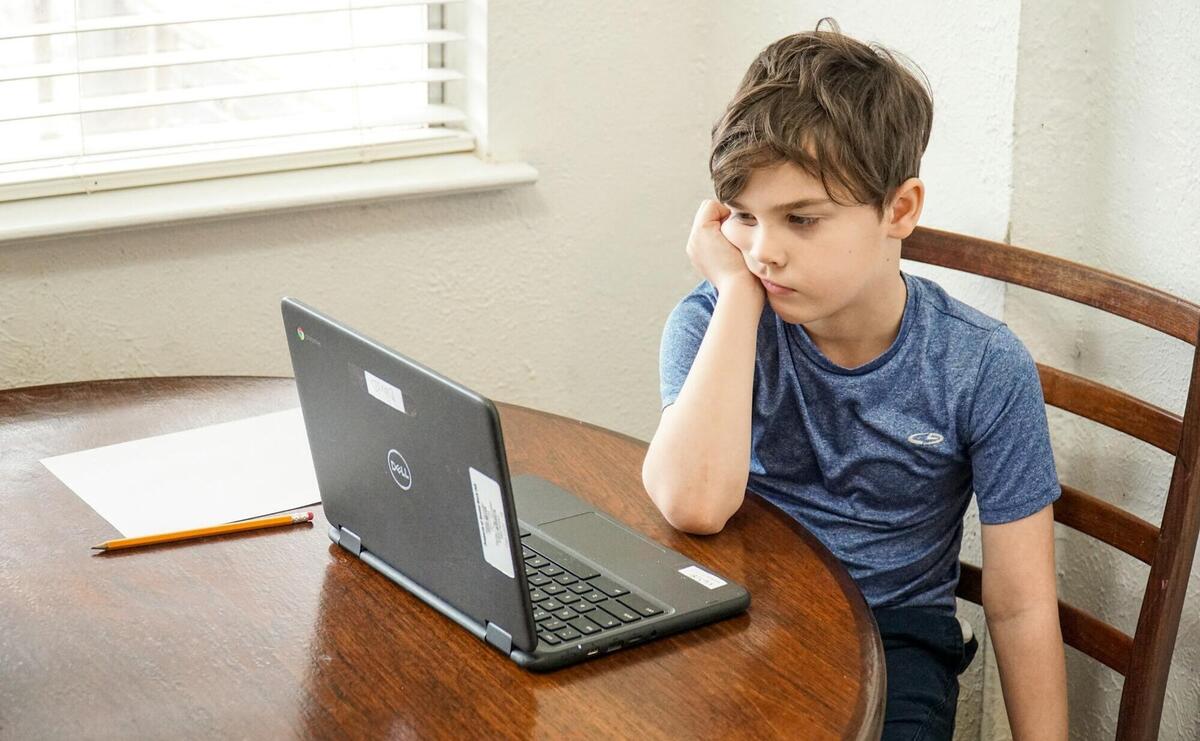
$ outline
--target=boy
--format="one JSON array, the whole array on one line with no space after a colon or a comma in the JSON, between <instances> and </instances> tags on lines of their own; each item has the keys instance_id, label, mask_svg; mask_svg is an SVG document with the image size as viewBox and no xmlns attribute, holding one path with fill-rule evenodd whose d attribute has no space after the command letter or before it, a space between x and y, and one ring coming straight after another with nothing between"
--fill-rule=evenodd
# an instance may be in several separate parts
<instances>
[{"instance_id":1,"label":"boy","mask_svg":"<svg viewBox=\"0 0 1200 741\"><path fill-rule=\"evenodd\" d=\"M705 280L678 304L665 325L661 351L662 417L644 462L643 481L653 501L673 527L693 533L716 533L739 508L747 488L786 511L813 532L846 565L876 617L886 650L888 691L884 738L952 738L959 675L970 662L977 643L963 641L954 602L963 514L974 490L982 524L984 607L999 666L1007 711L1015 738L1066 738L1065 664L1055 593L1052 504L1059 494L1039 379L1031 356L1007 326L948 296L937 284L899 271L900 242L916 227L926 191L917 176L932 122L932 100L923 85L889 52L845 37L833 29L784 37L759 53L713 132L710 166L717 199L700 205L686 251Z\"/></svg>"}]
</instances>

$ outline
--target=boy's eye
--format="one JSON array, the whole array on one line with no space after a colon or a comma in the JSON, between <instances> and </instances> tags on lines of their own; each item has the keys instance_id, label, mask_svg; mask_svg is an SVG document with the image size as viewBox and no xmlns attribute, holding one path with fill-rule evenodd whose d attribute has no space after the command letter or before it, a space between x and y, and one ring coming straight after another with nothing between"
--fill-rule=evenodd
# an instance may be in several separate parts
<instances>
[{"instance_id":1,"label":"boy's eye","mask_svg":"<svg viewBox=\"0 0 1200 741\"><path fill-rule=\"evenodd\" d=\"M739 221L746 223L753 221L754 217L747 213L738 212L734 212L732 215L733 218Z\"/></svg>"},{"instance_id":2,"label":"boy's eye","mask_svg":"<svg viewBox=\"0 0 1200 741\"><path fill-rule=\"evenodd\" d=\"M815 225L819 219L812 217L808 217L793 215L789 215L789 221L790 223L801 226L808 226Z\"/></svg>"}]
</instances>

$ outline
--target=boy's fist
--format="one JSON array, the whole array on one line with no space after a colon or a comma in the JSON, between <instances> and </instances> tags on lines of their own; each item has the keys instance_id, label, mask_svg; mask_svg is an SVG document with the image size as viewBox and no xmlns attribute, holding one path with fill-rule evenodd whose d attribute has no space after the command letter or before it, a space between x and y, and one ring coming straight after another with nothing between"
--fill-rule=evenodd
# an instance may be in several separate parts
<instances>
[{"instance_id":1,"label":"boy's fist","mask_svg":"<svg viewBox=\"0 0 1200 741\"><path fill-rule=\"evenodd\" d=\"M761 285L748 270L741 252L724 235L721 230L722 223L732 212L717 200L704 200L696 213L686 250L692 265L720 292L724 292L732 283L739 282L752 283L761 289Z\"/></svg>"}]
</instances>

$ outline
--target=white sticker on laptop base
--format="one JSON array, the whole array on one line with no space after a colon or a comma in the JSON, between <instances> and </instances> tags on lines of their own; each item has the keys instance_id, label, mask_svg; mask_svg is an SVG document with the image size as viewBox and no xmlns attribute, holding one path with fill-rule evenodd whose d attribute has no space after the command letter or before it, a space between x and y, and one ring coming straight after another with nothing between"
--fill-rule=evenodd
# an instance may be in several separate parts
<instances>
[{"instance_id":1,"label":"white sticker on laptop base","mask_svg":"<svg viewBox=\"0 0 1200 741\"><path fill-rule=\"evenodd\" d=\"M697 566L693 565L679 570L679 573L697 582L711 590L724 586L726 582L720 578L712 574L705 571Z\"/></svg>"},{"instance_id":2,"label":"white sticker on laptop base","mask_svg":"<svg viewBox=\"0 0 1200 741\"><path fill-rule=\"evenodd\" d=\"M497 482L470 466L469 471L473 492L483 554L488 563L510 578L516 578L511 553L501 490Z\"/></svg>"},{"instance_id":3,"label":"white sticker on laptop base","mask_svg":"<svg viewBox=\"0 0 1200 741\"><path fill-rule=\"evenodd\" d=\"M406 413L403 396L400 389L364 370L364 377L367 389L370 395L402 413Z\"/></svg>"}]
</instances>

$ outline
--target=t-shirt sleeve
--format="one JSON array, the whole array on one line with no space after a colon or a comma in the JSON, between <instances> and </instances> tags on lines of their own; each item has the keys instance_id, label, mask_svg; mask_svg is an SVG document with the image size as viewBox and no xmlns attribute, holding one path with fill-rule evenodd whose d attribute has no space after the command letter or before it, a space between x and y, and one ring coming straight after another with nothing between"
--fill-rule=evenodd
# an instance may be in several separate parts
<instances>
[{"instance_id":1,"label":"t-shirt sleeve","mask_svg":"<svg viewBox=\"0 0 1200 741\"><path fill-rule=\"evenodd\" d=\"M968 448L972 467L974 487L982 524L999 524L1014 521L1036 513L1057 499L1061 493L1051 447L1044 399L1035 363L1026 348L1007 326L1001 324L991 334L982 359L969 421L970 439Z\"/></svg>"},{"instance_id":2,"label":"t-shirt sleeve","mask_svg":"<svg viewBox=\"0 0 1200 741\"><path fill-rule=\"evenodd\" d=\"M663 409L675 402L697 354L715 309L715 290L705 281L679 302L668 317L663 331L660 348L660 392Z\"/></svg>"}]
</instances>

